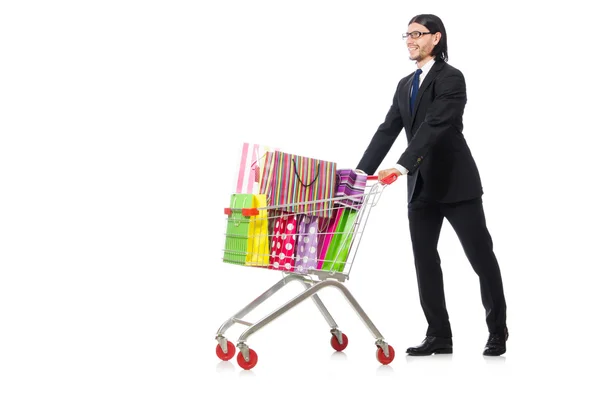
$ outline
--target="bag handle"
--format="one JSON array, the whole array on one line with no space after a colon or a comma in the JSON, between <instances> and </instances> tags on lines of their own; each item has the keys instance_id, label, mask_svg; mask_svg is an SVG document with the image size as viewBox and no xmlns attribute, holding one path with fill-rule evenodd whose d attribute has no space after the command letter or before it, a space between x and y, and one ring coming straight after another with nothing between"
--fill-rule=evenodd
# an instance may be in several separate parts
<instances>
[{"instance_id":1,"label":"bag handle","mask_svg":"<svg viewBox=\"0 0 600 397\"><path fill-rule=\"evenodd\" d=\"M254 170L259 168L257 165L257 163L265 157L266 157L267 152L266 152L261 156L259 158L259 152L257 148L256 151L257 159L251 163L250 167Z\"/></svg>"},{"instance_id":2,"label":"bag handle","mask_svg":"<svg viewBox=\"0 0 600 397\"><path fill-rule=\"evenodd\" d=\"M232 219L235 227L241 226L240 225L245 218L245 216L252 216L252 214L250 215L244 215L245 211L243 210L250 208L257 208L255 207L246 207L246 200L250 197L244 197L241 207L236 207L236 203L238 199L238 195L236 194L233 198L232 209L238 209L240 210L238 211L234 211L232 210ZM239 212L239 216L236 220L235 214L237 213L235 212ZM251 201L251 206L255 205Z\"/></svg>"},{"instance_id":3,"label":"bag handle","mask_svg":"<svg viewBox=\"0 0 600 397\"><path fill-rule=\"evenodd\" d=\"M312 182L308 183L310 184L305 184L301 179L298 173L297 169L296 160L292 158L292 162L294 167L294 172L297 178L301 185L305 187L309 187L313 185L315 183L319 176L320 170L320 163L317 164L317 168L316 175Z\"/></svg>"}]
</instances>

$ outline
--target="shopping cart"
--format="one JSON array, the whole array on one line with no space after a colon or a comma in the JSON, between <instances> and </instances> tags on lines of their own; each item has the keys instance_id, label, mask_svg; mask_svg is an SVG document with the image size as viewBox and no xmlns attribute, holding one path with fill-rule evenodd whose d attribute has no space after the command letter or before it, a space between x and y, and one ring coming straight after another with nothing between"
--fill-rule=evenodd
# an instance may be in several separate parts
<instances>
[{"instance_id":1,"label":"shopping cart","mask_svg":"<svg viewBox=\"0 0 600 397\"><path fill-rule=\"evenodd\" d=\"M216 336L217 343L216 354L221 360L230 360L236 353L235 345L225 337L225 332L236 323L248 327L237 339L237 362L242 369L249 370L257 364L258 354L246 344L249 337L306 299L311 298L327 322L330 328L332 348L337 351L343 351L348 345L348 337L343 333L317 294L326 287L334 287L340 290L375 339L377 361L385 365L391 363L395 356L394 349L389 345L343 282L347 280L371 210L378 202L385 187L396 180L396 175L392 174L379 182L377 176L369 176L363 193L356 195L345 195L326 200L301 202L280 206L254 206L250 203L237 203L236 208L226 208L227 222L226 241L223 258L224 262L282 272L282 279L224 322L218 330ZM251 322L244 320L248 314L286 285L295 281L301 283L305 290L258 321ZM332 227L330 218L317 216L319 223L313 223L311 228L303 228L302 222L308 219L315 222L315 213L305 209L325 201L342 222L348 222L344 227ZM300 245L293 251L285 251L285 245L293 243L299 244L315 238L314 233L317 239L316 249L327 254L316 257L300 251Z\"/></svg>"}]
</instances>

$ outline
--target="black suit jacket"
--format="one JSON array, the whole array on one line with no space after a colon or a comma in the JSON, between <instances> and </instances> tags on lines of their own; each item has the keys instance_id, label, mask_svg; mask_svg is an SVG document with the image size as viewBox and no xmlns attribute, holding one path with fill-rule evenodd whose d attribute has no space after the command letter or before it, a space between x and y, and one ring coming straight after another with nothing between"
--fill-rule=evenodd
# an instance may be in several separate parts
<instances>
[{"instance_id":1,"label":"black suit jacket","mask_svg":"<svg viewBox=\"0 0 600 397\"><path fill-rule=\"evenodd\" d=\"M467 98L464 76L460 71L443 61L436 61L420 86L416 100L414 114L410 113L409 104L410 91L414 72L401 79L397 87L392 104L383 123L378 128L357 167L370 175L374 174L389 151L402 129L406 131L408 146L397 162L408 169L408 203L415 198L415 186L418 186L418 197L425 200L446 203L458 202L480 197L483 193L478 169L462 133L463 127L462 118Z\"/></svg>"}]
</instances>

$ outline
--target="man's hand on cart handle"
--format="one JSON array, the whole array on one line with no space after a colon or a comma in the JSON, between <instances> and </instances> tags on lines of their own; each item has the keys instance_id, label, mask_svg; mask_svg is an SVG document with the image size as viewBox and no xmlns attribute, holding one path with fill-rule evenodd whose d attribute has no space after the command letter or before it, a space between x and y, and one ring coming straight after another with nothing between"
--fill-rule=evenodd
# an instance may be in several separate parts
<instances>
[{"instance_id":1,"label":"man's hand on cart handle","mask_svg":"<svg viewBox=\"0 0 600 397\"><path fill-rule=\"evenodd\" d=\"M388 169L382 170L378 172L378 180L383 184L390 184L394 182L401 174L400 171L395 168L392 168Z\"/></svg>"},{"instance_id":2,"label":"man's hand on cart handle","mask_svg":"<svg viewBox=\"0 0 600 397\"><path fill-rule=\"evenodd\" d=\"M378 173L378 175L371 175L367 176L367 180L377 180L384 185L388 185L396 181L398 177L401 173L397 169L393 168L391 169L383 170ZM364 174L362 170L357 169L356 172Z\"/></svg>"}]
</instances>

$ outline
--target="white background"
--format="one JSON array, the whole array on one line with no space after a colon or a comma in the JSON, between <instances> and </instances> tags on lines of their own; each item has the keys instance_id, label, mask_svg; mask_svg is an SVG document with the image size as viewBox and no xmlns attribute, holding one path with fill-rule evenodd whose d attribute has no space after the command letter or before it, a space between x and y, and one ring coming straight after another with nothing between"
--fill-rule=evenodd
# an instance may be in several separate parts
<instances>
[{"instance_id":1,"label":"white background","mask_svg":"<svg viewBox=\"0 0 600 397\"><path fill-rule=\"evenodd\" d=\"M597 268L598 223L595 142L597 131L597 34L592 12L581 1L472 3L451 1L117 1L4 1L0 7L0 396L68 396L347 395L352 392L478 395L549 392L589 395L595 387L598 323ZM486 359L481 354L487 335L477 280L452 229L445 222L439 246L456 351L452 356L407 358L403 350L422 341L426 326L419 304L407 223L404 180L390 187L374 211L347 286L398 354L390 367L376 362L374 339L336 289L324 290L321 296L351 343L343 353L332 354L328 326L308 300L248 339L260 359L253 371L242 371L234 360L222 363L215 355L215 332L224 321L279 279L280 273L221 264L224 223L222 208L228 205L240 144L245 141L274 145L290 152L335 161L343 168L354 167L388 109L398 80L414 70L401 37L411 17L420 13L435 13L444 20L449 38L449 62L465 73L468 93L464 133L480 169L484 186L484 207L504 278L510 334L506 356ZM293 283L248 319L256 320L303 289ZM392 165L407 145L402 133L383 166ZM244 328L236 325L227 332L233 343Z\"/></svg>"}]
</instances>

